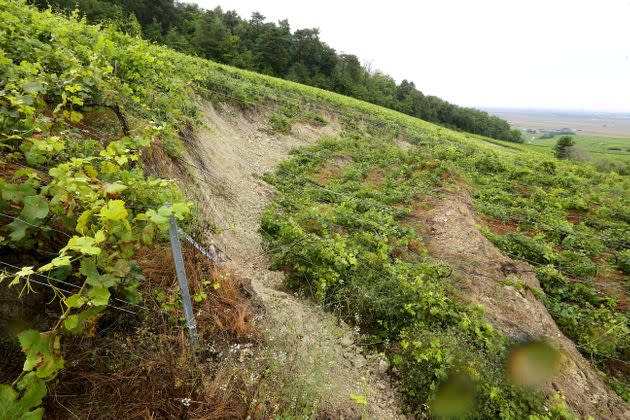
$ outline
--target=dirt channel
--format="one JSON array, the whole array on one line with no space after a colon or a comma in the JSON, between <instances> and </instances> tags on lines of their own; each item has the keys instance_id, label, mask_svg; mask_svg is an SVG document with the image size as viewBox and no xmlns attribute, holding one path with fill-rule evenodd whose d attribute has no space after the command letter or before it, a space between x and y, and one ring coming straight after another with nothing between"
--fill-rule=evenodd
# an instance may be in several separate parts
<instances>
[{"instance_id":1,"label":"dirt channel","mask_svg":"<svg viewBox=\"0 0 630 420\"><path fill-rule=\"evenodd\" d=\"M292 132L287 135L270 132L267 116L260 112L245 112L227 106L205 103L204 108L204 121L206 128L199 132L187 159L196 166L191 169L200 181L201 194L197 194L197 205L206 218L219 228L220 233L211 235L211 241L230 258L229 263L235 271L251 282L253 290L264 305L265 315L263 322L276 339L298 344L293 349L301 354L304 381L320 384L318 390L321 406L339 413L348 413L347 407L354 407L353 416L358 414L356 405L350 395L363 395L367 397L367 413L370 418L385 419L401 418L399 398L386 373L386 366L380 356L365 354L354 343L355 336L352 329L309 301L297 297L283 288L283 274L269 270L269 260L262 246L259 230L262 211L274 197L274 189L256 177L272 170L282 161L288 158L289 151L293 148L310 144L325 136L337 136L342 129L333 115L324 115L330 124L320 127L297 123L293 124Z\"/></svg>"}]
</instances>

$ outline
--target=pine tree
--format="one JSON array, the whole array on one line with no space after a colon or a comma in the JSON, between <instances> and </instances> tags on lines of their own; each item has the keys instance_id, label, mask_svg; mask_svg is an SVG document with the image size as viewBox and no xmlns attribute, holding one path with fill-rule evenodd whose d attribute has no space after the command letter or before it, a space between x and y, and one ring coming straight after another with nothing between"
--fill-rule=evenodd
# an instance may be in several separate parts
<instances>
[{"instance_id":1,"label":"pine tree","mask_svg":"<svg viewBox=\"0 0 630 420\"><path fill-rule=\"evenodd\" d=\"M570 149L576 144L571 136L563 136L558 139L554 149L555 151L555 156L559 159L569 159Z\"/></svg>"}]
</instances>

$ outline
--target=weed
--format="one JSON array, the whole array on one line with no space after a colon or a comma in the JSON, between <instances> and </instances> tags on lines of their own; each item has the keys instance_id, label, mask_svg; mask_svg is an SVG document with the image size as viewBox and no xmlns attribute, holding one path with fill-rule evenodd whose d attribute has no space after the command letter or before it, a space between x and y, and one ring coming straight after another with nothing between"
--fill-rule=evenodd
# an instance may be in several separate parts
<instances>
[{"instance_id":1,"label":"weed","mask_svg":"<svg viewBox=\"0 0 630 420\"><path fill-rule=\"evenodd\" d=\"M292 131L292 126L290 121L286 116L275 114L277 115L272 115L269 119L272 129L277 132L284 134L288 134Z\"/></svg>"}]
</instances>

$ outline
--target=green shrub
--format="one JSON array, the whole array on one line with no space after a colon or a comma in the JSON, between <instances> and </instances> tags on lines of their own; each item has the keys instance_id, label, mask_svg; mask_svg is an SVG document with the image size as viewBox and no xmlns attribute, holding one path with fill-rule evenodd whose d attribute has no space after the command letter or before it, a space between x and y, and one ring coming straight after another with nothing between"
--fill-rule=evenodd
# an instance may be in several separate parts
<instances>
[{"instance_id":1,"label":"green shrub","mask_svg":"<svg viewBox=\"0 0 630 420\"><path fill-rule=\"evenodd\" d=\"M269 119L271 125L273 130L277 132L285 134L289 134L292 130L292 126L290 120L286 117L282 115L276 115L272 115Z\"/></svg>"},{"instance_id":2,"label":"green shrub","mask_svg":"<svg viewBox=\"0 0 630 420\"><path fill-rule=\"evenodd\" d=\"M619 269L622 273L627 275L630 274L630 249L626 249L622 251L621 251L616 254L617 265Z\"/></svg>"},{"instance_id":3,"label":"green shrub","mask_svg":"<svg viewBox=\"0 0 630 420\"><path fill-rule=\"evenodd\" d=\"M604 361L609 357L617 358L627 356L630 351L630 345L628 321L626 315L614 311L615 304L614 300L598 293L592 288L585 285L568 280L559 272L551 266L536 269L537 276L546 295L542 299L562 331L579 345L581 350L600 361Z\"/></svg>"}]
</instances>

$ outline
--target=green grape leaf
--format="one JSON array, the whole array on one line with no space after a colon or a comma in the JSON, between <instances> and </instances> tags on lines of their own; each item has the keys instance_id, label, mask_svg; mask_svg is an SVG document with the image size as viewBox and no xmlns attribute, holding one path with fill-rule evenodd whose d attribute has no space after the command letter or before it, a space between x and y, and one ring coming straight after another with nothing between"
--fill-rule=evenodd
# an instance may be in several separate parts
<instances>
[{"instance_id":1,"label":"green grape leaf","mask_svg":"<svg viewBox=\"0 0 630 420\"><path fill-rule=\"evenodd\" d=\"M96 232L94 236L95 242L96 244L104 242L106 238L105 233L102 229Z\"/></svg>"},{"instance_id":2,"label":"green grape leaf","mask_svg":"<svg viewBox=\"0 0 630 420\"><path fill-rule=\"evenodd\" d=\"M52 270L59 267L72 265L71 264L71 257L66 255L62 255L55 258L49 263L45 265L40 267L37 271L40 272L44 272Z\"/></svg>"},{"instance_id":3,"label":"green grape leaf","mask_svg":"<svg viewBox=\"0 0 630 420\"><path fill-rule=\"evenodd\" d=\"M89 223L94 210L86 210L79 216L75 230L79 233L83 235L87 234L89 230L88 226L88 222Z\"/></svg>"},{"instance_id":4,"label":"green grape leaf","mask_svg":"<svg viewBox=\"0 0 630 420\"><path fill-rule=\"evenodd\" d=\"M23 370L28 372L34 370L39 378L47 378L51 376L63 367L63 359L55 354L59 344L57 336L54 341L50 334L44 333L34 330L27 330L20 333L18 337L22 350L26 354Z\"/></svg>"},{"instance_id":5,"label":"green grape leaf","mask_svg":"<svg viewBox=\"0 0 630 420\"><path fill-rule=\"evenodd\" d=\"M38 81L28 81L24 83L23 82L22 88L25 93L32 94L36 94L45 90L45 88L42 82Z\"/></svg>"},{"instance_id":6,"label":"green grape leaf","mask_svg":"<svg viewBox=\"0 0 630 420\"><path fill-rule=\"evenodd\" d=\"M151 145L152 139L150 136L140 136L142 137L137 137L137 141L139 146L143 147L147 147Z\"/></svg>"},{"instance_id":7,"label":"green grape leaf","mask_svg":"<svg viewBox=\"0 0 630 420\"><path fill-rule=\"evenodd\" d=\"M38 377L36 373L32 372L25 375L17 384L17 390L25 392L19 402L24 410L28 410L41 404L43 398L46 394L46 390L45 381Z\"/></svg>"},{"instance_id":8,"label":"green grape leaf","mask_svg":"<svg viewBox=\"0 0 630 420\"><path fill-rule=\"evenodd\" d=\"M79 308L84 305L87 300L87 299L79 294L74 294L64 299L64 302L68 307L73 308Z\"/></svg>"},{"instance_id":9,"label":"green grape leaf","mask_svg":"<svg viewBox=\"0 0 630 420\"><path fill-rule=\"evenodd\" d=\"M79 319L78 315L72 314L74 315L70 315L64 320L64 324L65 328L69 331L72 331L76 329L79 325Z\"/></svg>"},{"instance_id":10,"label":"green grape leaf","mask_svg":"<svg viewBox=\"0 0 630 420\"><path fill-rule=\"evenodd\" d=\"M39 420L43 419L44 411L44 409L40 407L32 411L22 414L21 420Z\"/></svg>"},{"instance_id":11,"label":"green grape leaf","mask_svg":"<svg viewBox=\"0 0 630 420\"><path fill-rule=\"evenodd\" d=\"M105 306L109 303L110 293L107 287L94 287L88 292L88 296L94 306Z\"/></svg>"},{"instance_id":12,"label":"green grape leaf","mask_svg":"<svg viewBox=\"0 0 630 420\"><path fill-rule=\"evenodd\" d=\"M164 231L169 228L169 220L168 215L166 216L160 214L153 209L149 209L146 213L146 215L153 224L157 225L160 230Z\"/></svg>"},{"instance_id":13,"label":"green grape leaf","mask_svg":"<svg viewBox=\"0 0 630 420\"><path fill-rule=\"evenodd\" d=\"M118 181L117 182L110 184L108 183L104 184L103 189L106 194L110 195L117 194L127 189L128 189L128 187Z\"/></svg>"},{"instance_id":14,"label":"green grape leaf","mask_svg":"<svg viewBox=\"0 0 630 420\"><path fill-rule=\"evenodd\" d=\"M29 225L22 221L15 219L5 227L11 232L9 236L12 241L16 242L22 240L26 235L26 230Z\"/></svg>"},{"instance_id":15,"label":"green grape leaf","mask_svg":"<svg viewBox=\"0 0 630 420\"><path fill-rule=\"evenodd\" d=\"M0 409L0 413L4 416L0 418L11 418L7 416L9 412L7 409L14 405L17 399L18 395L16 391L10 386L2 384L0 384Z\"/></svg>"},{"instance_id":16,"label":"green grape leaf","mask_svg":"<svg viewBox=\"0 0 630 420\"><path fill-rule=\"evenodd\" d=\"M39 178L37 174L34 170L33 168L25 167L25 168L18 170L13 173L12 179L17 179L23 176L31 178Z\"/></svg>"},{"instance_id":17,"label":"green grape leaf","mask_svg":"<svg viewBox=\"0 0 630 420\"><path fill-rule=\"evenodd\" d=\"M77 328L74 332L76 333L85 331L87 326L88 327L92 326L84 333L89 336L93 335L95 325L98 318L97 315L104 310L107 306L94 306L77 314L79 322Z\"/></svg>"},{"instance_id":18,"label":"green grape leaf","mask_svg":"<svg viewBox=\"0 0 630 420\"><path fill-rule=\"evenodd\" d=\"M85 255L99 255L102 250L98 247L94 246L96 242L94 238L86 236L82 237L74 236L68 241L68 244L62 250L62 252L67 249L70 249L81 253Z\"/></svg>"},{"instance_id":19,"label":"green grape leaf","mask_svg":"<svg viewBox=\"0 0 630 420\"><path fill-rule=\"evenodd\" d=\"M23 202L25 196L32 196L36 195L36 191L34 187L29 182L25 182L20 184L15 184L7 183L3 185L2 192L2 197L4 200L11 201L17 204L19 204Z\"/></svg>"},{"instance_id":20,"label":"green grape leaf","mask_svg":"<svg viewBox=\"0 0 630 420\"><path fill-rule=\"evenodd\" d=\"M120 279L108 274L102 275L98 271L96 263L94 259L82 259L81 264L80 273L86 276L86 282L87 284L96 288L107 288L117 285Z\"/></svg>"},{"instance_id":21,"label":"green grape leaf","mask_svg":"<svg viewBox=\"0 0 630 420\"><path fill-rule=\"evenodd\" d=\"M63 113L64 117L68 119L72 122L79 122L83 119L83 115L79 112L73 111L64 111Z\"/></svg>"},{"instance_id":22,"label":"green grape leaf","mask_svg":"<svg viewBox=\"0 0 630 420\"><path fill-rule=\"evenodd\" d=\"M24 183L19 185L9 184L4 184L2 193L3 199L18 203L23 202L23 208L19 215L19 219L14 220L5 227L11 232L10 239L16 242L25 238L27 229L45 218L48 213L48 203L44 197L37 195L25 195L34 191L30 185Z\"/></svg>"},{"instance_id":23,"label":"green grape leaf","mask_svg":"<svg viewBox=\"0 0 630 420\"><path fill-rule=\"evenodd\" d=\"M106 205L101 208L100 215L102 219L107 220L115 221L124 219L128 217L128 211L126 210L124 201L120 200L110 200Z\"/></svg>"},{"instance_id":24,"label":"green grape leaf","mask_svg":"<svg viewBox=\"0 0 630 420\"><path fill-rule=\"evenodd\" d=\"M100 286L107 288L109 288L117 285L120 281L120 279L114 276L109 274L106 274L101 276L99 280Z\"/></svg>"},{"instance_id":25,"label":"green grape leaf","mask_svg":"<svg viewBox=\"0 0 630 420\"><path fill-rule=\"evenodd\" d=\"M30 275L34 274L33 268L32 266L28 266L26 267L22 267L16 274L15 272L15 276L13 280L9 285L9 287L19 284L20 279L24 277L28 279Z\"/></svg>"},{"instance_id":26,"label":"green grape leaf","mask_svg":"<svg viewBox=\"0 0 630 420\"><path fill-rule=\"evenodd\" d=\"M178 202L179 203L174 203L171 208L172 209L172 213L175 215L178 220L182 220L184 217L190 213L190 203Z\"/></svg>"},{"instance_id":27,"label":"green grape leaf","mask_svg":"<svg viewBox=\"0 0 630 420\"><path fill-rule=\"evenodd\" d=\"M80 273L88 278L93 277L97 277L100 275L98 271L96 263L94 258L85 258L81 260Z\"/></svg>"},{"instance_id":28,"label":"green grape leaf","mask_svg":"<svg viewBox=\"0 0 630 420\"><path fill-rule=\"evenodd\" d=\"M129 273L131 270L130 262L124 259L118 259L114 265L113 264L113 269L108 270L112 273L112 274L118 277L126 277Z\"/></svg>"},{"instance_id":29,"label":"green grape leaf","mask_svg":"<svg viewBox=\"0 0 630 420\"><path fill-rule=\"evenodd\" d=\"M151 224L147 224L142 230L141 232L141 236L140 238L142 243L146 245L152 245L154 236L155 236L155 225Z\"/></svg>"},{"instance_id":30,"label":"green grape leaf","mask_svg":"<svg viewBox=\"0 0 630 420\"><path fill-rule=\"evenodd\" d=\"M8 385L0 385L0 418L3 419L42 419L43 415L43 408L32 409L40 404L46 393L46 389L45 382L37 377L35 373L32 372L27 374L18 382L17 387L20 391L24 391L22 397L18 399L19 395L18 392Z\"/></svg>"}]
</instances>

